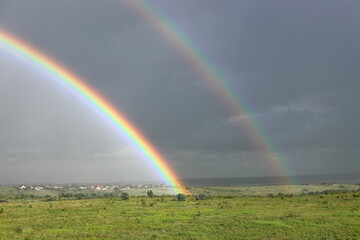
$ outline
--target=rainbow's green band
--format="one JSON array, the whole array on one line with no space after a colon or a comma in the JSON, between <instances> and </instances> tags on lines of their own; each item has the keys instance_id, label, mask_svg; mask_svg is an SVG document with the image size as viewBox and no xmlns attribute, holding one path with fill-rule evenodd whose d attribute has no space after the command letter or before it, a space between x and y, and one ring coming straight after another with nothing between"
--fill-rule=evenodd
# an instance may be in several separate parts
<instances>
[{"instance_id":1,"label":"rainbow's green band","mask_svg":"<svg viewBox=\"0 0 360 240\"><path fill-rule=\"evenodd\" d=\"M47 56L16 38L5 31L0 30L0 52L15 58L28 66L32 69L46 75L47 79L56 81L64 86L89 106L121 134L143 157L155 169L157 174L168 184L174 187L176 193L186 193L184 186L174 172L169 166L164 158L129 120L126 119L125 115L113 107L113 106L82 80Z\"/></svg>"},{"instance_id":2,"label":"rainbow's green band","mask_svg":"<svg viewBox=\"0 0 360 240\"><path fill-rule=\"evenodd\" d=\"M198 74L205 84L211 88L212 90L224 104L231 114L241 117L241 121L238 121L244 131L244 134L249 137L257 148L264 156L267 160L267 164L271 165L278 175L288 176L290 173L283 158L278 153L274 145L267 136L258 122L250 113L246 105L239 95L231 87L228 80L218 69L200 50L192 41L190 41L186 34L182 31L166 17L154 7L150 1L146 0L127 0L122 2L128 6L138 15L151 25L156 32L169 43L177 53L181 55L184 59ZM286 185L292 183L292 179L284 177L283 181Z\"/></svg>"}]
</instances>

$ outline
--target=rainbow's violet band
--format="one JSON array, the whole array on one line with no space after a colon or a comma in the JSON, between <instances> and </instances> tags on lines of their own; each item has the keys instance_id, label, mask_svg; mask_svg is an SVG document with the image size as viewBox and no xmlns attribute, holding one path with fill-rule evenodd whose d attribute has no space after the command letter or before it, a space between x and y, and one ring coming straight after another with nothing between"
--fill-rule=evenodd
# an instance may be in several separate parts
<instances>
[{"instance_id":1,"label":"rainbow's violet band","mask_svg":"<svg viewBox=\"0 0 360 240\"><path fill-rule=\"evenodd\" d=\"M189 65L212 90L224 104L231 114L239 117L239 122L245 135L251 139L254 144L267 160L267 164L273 168L279 175L288 176L290 173L283 158L278 153L274 145L267 136L257 120L252 116L243 99L241 99L240 94L235 92L230 85L230 82L219 70L201 51L190 39L186 33L173 23L149 1L145 0L126 0L125 3L137 14L142 18L146 20L160 36L168 41L178 54L180 54ZM292 183L292 179L284 177L283 182L286 184Z\"/></svg>"},{"instance_id":2,"label":"rainbow's violet band","mask_svg":"<svg viewBox=\"0 0 360 240\"><path fill-rule=\"evenodd\" d=\"M30 67L33 70L45 75L47 79L51 80L63 86L93 110L133 146L133 147L149 164L153 169L161 178L165 182L173 187L175 193L186 193L184 186L175 173L169 166L166 160L132 123L118 110L113 107L106 99L101 96L84 81L44 54L32 47L26 44L3 30L0 30L0 52L14 58Z\"/></svg>"}]
</instances>

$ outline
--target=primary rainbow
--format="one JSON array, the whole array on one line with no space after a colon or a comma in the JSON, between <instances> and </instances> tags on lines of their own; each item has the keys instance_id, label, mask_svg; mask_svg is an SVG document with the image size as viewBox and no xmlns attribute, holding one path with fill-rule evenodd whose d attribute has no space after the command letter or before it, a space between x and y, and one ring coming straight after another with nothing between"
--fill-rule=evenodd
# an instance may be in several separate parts
<instances>
[{"instance_id":1,"label":"primary rainbow","mask_svg":"<svg viewBox=\"0 0 360 240\"><path fill-rule=\"evenodd\" d=\"M129 120L118 110L113 107L106 99L101 96L93 89L81 79L50 58L39 51L16 38L5 31L0 29L0 52L12 57L27 65L33 70L45 75L49 79L65 87L70 91L78 98L85 103L111 126L119 132L150 165L163 180L174 188L176 193L186 193L184 186L174 172L167 163L165 159L157 150Z\"/></svg>"},{"instance_id":2,"label":"primary rainbow","mask_svg":"<svg viewBox=\"0 0 360 240\"><path fill-rule=\"evenodd\" d=\"M155 29L157 33L167 41L184 59L194 70L204 82L221 100L229 111L240 119L239 123L247 136L251 139L253 143L265 156L269 165L281 176L286 176L290 175L290 171L287 166L283 158L279 154L274 145L266 135L264 130L255 118L254 118L244 102L240 97L238 93L234 92L233 88L230 86L230 82L212 62L201 51L186 35L184 31L182 31L166 17L161 13L147 0L124 0L123 3L125 3ZM290 184L294 183L291 178L283 177L283 184Z\"/></svg>"}]
</instances>

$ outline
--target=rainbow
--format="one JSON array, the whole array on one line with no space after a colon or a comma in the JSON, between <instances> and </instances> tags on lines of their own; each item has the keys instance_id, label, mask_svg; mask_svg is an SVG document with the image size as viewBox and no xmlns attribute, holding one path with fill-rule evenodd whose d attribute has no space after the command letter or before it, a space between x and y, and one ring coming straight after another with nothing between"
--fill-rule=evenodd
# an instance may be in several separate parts
<instances>
[{"instance_id":1,"label":"rainbow","mask_svg":"<svg viewBox=\"0 0 360 240\"><path fill-rule=\"evenodd\" d=\"M128 0L123 2L128 6L138 15L151 25L154 30L169 43L176 52L182 56L184 60L188 63L204 82L218 97L223 103L230 113L242 119L238 121L245 133L251 140L254 145L266 158L268 163L279 176L286 176L290 175L290 171L283 158L278 152L274 145L266 135L264 130L255 118L254 118L244 102L236 92L230 87L230 82L211 61L201 51L177 26L170 22L168 18L158 11L149 1L143 0ZM290 184L294 181L287 177L283 177L283 184Z\"/></svg>"},{"instance_id":2,"label":"rainbow","mask_svg":"<svg viewBox=\"0 0 360 240\"><path fill-rule=\"evenodd\" d=\"M105 98L101 96L84 81L44 54L16 38L5 31L0 29L0 52L8 56L15 58L16 60L25 64L33 70L45 75L47 78L64 87L94 111L131 144L136 151L141 155L161 178L165 182L173 187L176 193L187 193L183 185L176 174L170 167L164 157L158 151L128 119L118 110L113 107Z\"/></svg>"}]
</instances>

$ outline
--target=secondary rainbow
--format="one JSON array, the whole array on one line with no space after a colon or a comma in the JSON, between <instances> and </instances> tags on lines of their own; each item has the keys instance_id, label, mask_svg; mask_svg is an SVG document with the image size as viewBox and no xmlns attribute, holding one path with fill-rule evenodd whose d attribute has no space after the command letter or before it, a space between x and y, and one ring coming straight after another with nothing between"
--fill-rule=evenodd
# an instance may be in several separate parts
<instances>
[{"instance_id":1,"label":"secondary rainbow","mask_svg":"<svg viewBox=\"0 0 360 240\"><path fill-rule=\"evenodd\" d=\"M109 103L105 98L101 96L84 81L56 62L44 54L3 30L0 29L0 52L12 57L27 65L33 70L45 75L49 79L63 86L78 98L89 106L93 110L130 143L133 147L149 164L163 180L174 188L176 193L186 193L184 186L180 181L178 177L168 164L165 159L158 151L128 119L118 110Z\"/></svg>"},{"instance_id":2,"label":"secondary rainbow","mask_svg":"<svg viewBox=\"0 0 360 240\"><path fill-rule=\"evenodd\" d=\"M152 28L174 48L178 54L180 54L188 64L212 90L224 104L231 114L239 117L240 121L238 121L245 133L250 138L253 143L265 156L268 162L279 175L286 176L290 175L290 171L286 165L285 161L278 153L274 145L266 135L264 130L253 116L242 99L240 98L240 94L235 92L230 85L230 81L221 72L201 51L190 39L190 38L166 17L155 8L149 1L143 0L125 0L124 2L138 15L142 17L146 22L151 24ZM286 177L282 180L286 184L294 183L292 179Z\"/></svg>"}]
</instances>

